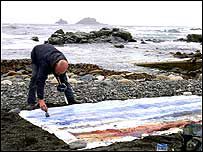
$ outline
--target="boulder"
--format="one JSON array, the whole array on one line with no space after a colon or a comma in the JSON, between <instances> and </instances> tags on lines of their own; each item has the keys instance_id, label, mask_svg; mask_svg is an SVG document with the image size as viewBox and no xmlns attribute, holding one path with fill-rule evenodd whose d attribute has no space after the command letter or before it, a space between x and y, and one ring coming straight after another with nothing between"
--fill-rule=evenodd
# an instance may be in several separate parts
<instances>
[{"instance_id":1,"label":"boulder","mask_svg":"<svg viewBox=\"0 0 203 152\"><path fill-rule=\"evenodd\" d=\"M137 40L136 40L132 38L133 39L128 40L128 42L137 42Z\"/></svg>"},{"instance_id":2,"label":"boulder","mask_svg":"<svg viewBox=\"0 0 203 152\"><path fill-rule=\"evenodd\" d=\"M64 44L64 42L62 37L52 37L48 38L48 43L54 45L60 45Z\"/></svg>"},{"instance_id":3,"label":"boulder","mask_svg":"<svg viewBox=\"0 0 203 152\"><path fill-rule=\"evenodd\" d=\"M128 41L132 39L132 37L131 33L130 33L126 31L120 30L116 32L113 32L112 35L113 36L119 37L125 40L126 41Z\"/></svg>"},{"instance_id":4,"label":"boulder","mask_svg":"<svg viewBox=\"0 0 203 152\"><path fill-rule=\"evenodd\" d=\"M124 48L124 45L122 44L114 44L114 47L119 48Z\"/></svg>"},{"instance_id":5,"label":"boulder","mask_svg":"<svg viewBox=\"0 0 203 152\"><path fill-rule=\"evenodd\" d=\"M147 44L142 38L141 40L141 44Z\"/></svg>"},{"instance_id":6,"label":"boulder","mask_svg":"<svg viewBox=\"0 0 203 152\"><path fill-rule=\"evenodd\" d=\"M174 57L181 58L188 58L188 55L186 53L176 52L174 55Z\"/></svg>"},{"instance_id":7,"label":"boulder","mask_svg":"<svg viewBox=\"0 0 203 152\"><path fill-rule=\"evenodd\" d=\"M61 29L58 30L54 32L60 34L64 35L65 34L63 30Z\"/></svg>"},{"instance_id":8,"label":"boulder","mask_svg":"<svg viewBox=\"0 0 203 152\"><path fill-rule=\"evenodd\" d=\"M200 28L192 28L189 30L203 30Z\"/></svg>"},{"instance_id":9,"label":"boulder","mask_svg":"<svg viewBox=\"0 0 203 152\"><path fill-rule=\"evenodd\" d=\"M110 37L110 41L108 42L113 43L125 43L126 41L120 37L114 36L110 36L109 39Z\"/></svg>"},{"instance_id":10,"label":"boulder","mask_svg":"<svg viewBox=\"0 0 203 152\"><path fill-rule=\"evenodd\" d=\"M188 34L187 37L187 42L202 42L202 35L198 34Z\"/></svg>"},{"instance_id":11,"label":"boulder","mask_svg":"<svg viewBox=\"0 0 203 152\"><path fill-rule=\"evenodd\" d=\"M39 38L36 36L35 36L31 38L33 41L39 41Z\"/></svg>"},{"instance_id":12,"label":"boulder","mask_svg":"<svg viewBox=\"0 0 203 152\"><path fill-rule=\"evenodd\" d=\"M202 43L202 35L200 34L188 34L186 38L180 38L176 40L178 41L182 41L193 42L197 42Z\"/></svg>"},{"instance_id":13,"label":"boulder","mask_svg":"<svg viewBox=\"0 0 203 152\"><path fill-rule=\"evenodd\" d=\"M164 42L164 40L152 39L148 39L145 41L150 41L156 43Z\"/></svg>"}]
</instances>

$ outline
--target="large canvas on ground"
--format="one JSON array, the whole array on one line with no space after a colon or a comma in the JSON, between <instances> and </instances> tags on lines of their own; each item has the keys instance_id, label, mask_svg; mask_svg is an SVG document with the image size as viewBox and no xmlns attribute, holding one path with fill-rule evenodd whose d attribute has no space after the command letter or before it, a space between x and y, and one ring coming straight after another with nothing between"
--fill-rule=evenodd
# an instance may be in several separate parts
<instances>
[{"instance_id":1,"label":"large canvas on ground","mask_svg":"<svg viewBox=\"0 0 203 152\"><path fill-rule=\"evenodd\" d=\"M95 147L108 145L118 141L130 141L137 138L140 138L145 135L164 133L176 131L180 128L187 124L194 123L198 123L202 121L202 97L193 95L194 96L183 96L161 97L152 98L130 99L122 101L118 100L105 101L97 103L88 103L76 105L49 108L50 117L45 117L45 113L39 109L28 111L25 110L21 111L19 115L33 124L42 128L47 131L56 135L60 139L67 143L69 143L79 139L87 141L87 148L91 148Z\"/></svg>"}]
</instances>

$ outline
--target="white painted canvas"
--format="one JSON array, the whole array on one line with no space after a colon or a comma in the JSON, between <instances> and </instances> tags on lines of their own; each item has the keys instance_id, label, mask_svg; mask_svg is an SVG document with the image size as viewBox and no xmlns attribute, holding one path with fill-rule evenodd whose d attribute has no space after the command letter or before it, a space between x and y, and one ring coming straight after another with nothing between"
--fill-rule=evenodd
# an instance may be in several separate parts
<instances>
[{"instance_id":1,"label":"white painted canvas","mask_svg":"<svg viewBox=\"0 0 203 152\"><path fill-rule=\"evenodd\" d=\"M122 101L120 100L110 100L97 103L89 103L58 107L49 108L50 117L45 117L45 113L39 109L28 111L24 110L20 112L20 116L35 125L40 127L48 132L56 135L60 139L67 143L69 143L81 139L87 142L87 148L92 148L100 146L106 146L118 141L130 141L137 138L140 138L145 135L160 133L160 129L164 133L175 131L180 131L180 128L185 125L194 122L198 123L202 121L202 96L197 96L194 95L190 96L183 96L161 97L152 98L130 99ZM165 128L165 130L161 129Z\"/></svg>"}]
</instances>

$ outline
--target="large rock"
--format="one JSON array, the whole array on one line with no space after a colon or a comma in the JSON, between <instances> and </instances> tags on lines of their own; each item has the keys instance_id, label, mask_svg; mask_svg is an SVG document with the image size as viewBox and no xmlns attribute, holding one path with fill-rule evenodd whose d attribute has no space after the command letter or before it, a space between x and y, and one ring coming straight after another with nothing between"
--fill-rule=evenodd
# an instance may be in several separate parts
<instances>
[{"instance_id":1,"label":"large rock","mask_svg":"<svg viewBox=\"0 0 203 152\"><path fill-rule=\"evenodd\" d=\"M113 32L113 34L111 35L119 37L125 40L126 41L128 41L132 39L132 37L131 33L130 33L126 31L120 30L117 32Z\"/></svg>"},{"instance_id":2,"label":"large rock","mask_svg":"<svg viewBox=\"0 0 203 152\"><path fill-rule=\"evenodd\" d=\"M57 30L55 33L61 34L64 35L65 34L63 30L61 29Z\"/></svg>"},{"instance_id":3,"label":"large rock","mask_svg":"<svg viewBox=\"0 0 203 152\"><path fill-rule=\"evenodd\" d=\"M48 43L51 44L56 45L60 45L64 44L63 37L52 37L48 38Z\"/></svg>"},{"instance_id":4,"label":"large rock","mask_svg":"<svg viewBox=\"0 0 203 152\"><path fill-rule=\"evenodd\" d=\"M178 39L178 41L182 41L193 42L197 42L202 43L202 35L198 34L188 34L186 38L182 38Z\"/></svg>"},{"instance_id":5,"label":"large rock","mask_svg":"<svg viewBox=\"0 0 203 152\"><path fill-rule=\"evenodd\" d=\"M36 36L35 36L31 38L33 41L39 41L39 38Z\"/></svg>"},{"instance_id":6,"label":"large rock","mask_svg":"<svg viewBox=\"0 0 203 152\"><path fill-rule=\"evenodd\" d=\"M114 44L114 47L119 48L124 48L124 45L122 44Z\"/></svg>"},{"instance_id":7,"label":"large rock","mask_svg":"<svg viewBox=\"0 0 203 152\"><path fill-rule=\"evenodd\" d=\"M44 42L46 43L49 43L55 45L67 44L72 43L101 43L105 42L114 43L133 42L135 42L137 41L133 39L131 33L128 32L117 28L111 28L113 29L107 28L103 28L97 31L92 31L88 33L84 32L74 32L76 33L70 32L66 32L66 33L61 29L58 30L51 35L52 36L47 39L49 40Z\"/></svg>"},{"instance_id":8,"label":"large rock","mask_svg":"<svg viewBox=\"0 0 203 152\"><path fill-rule=\"evenodd\" d=\"M187 42L202 42L202 35L198 34L188 34L187 37Z\"/></svg>"}]
</instances>

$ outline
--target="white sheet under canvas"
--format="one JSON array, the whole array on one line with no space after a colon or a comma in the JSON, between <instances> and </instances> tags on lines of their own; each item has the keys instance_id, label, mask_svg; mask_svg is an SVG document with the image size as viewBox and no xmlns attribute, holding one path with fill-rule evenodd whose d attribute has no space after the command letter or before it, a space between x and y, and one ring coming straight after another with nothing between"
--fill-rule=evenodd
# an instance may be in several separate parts
<instances>
[{"instance_id":1,"label":"white sheet under canvas","mask_svg":"<svg viewBox=\"0 0 203 152\"><path fill-rule=\"evenodd\" d=\"M47 131L56 135L60 139L67 143L73 142L78 138L82 139L83 133L106 130L121 130L127 128L134 128L137 126L143 126L149 124L167 122L172 122L181 120L198 121L202 120L201 112L202 114L202 96L197 96L193 95L191 96L183 96L161 97L152 98L130 99L122 101L120 100L110 100L97 103L88 103L68 106L49 108L50 117L45 117L45 113L39 109L28 111L24 110L20 112L20 116L33 124L42 128ZM116 138L112 138L112 140L104 140L98 141L100 134L96 136L92 134L90 135L92 140L87 140L87 148L91 148L101 146L112 144L113 142L125 140L132 140L136 138L140 138L140 135L135 133L133 134L127 134L120 139L116 134ZM76 136L76 134L81 134L81 136ZM86 136L85 140L90 138Z\"/></svg>"}]
</instances>

